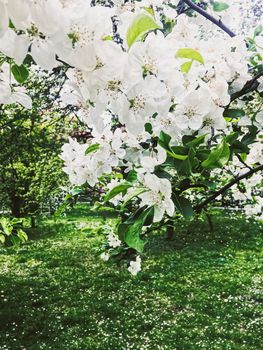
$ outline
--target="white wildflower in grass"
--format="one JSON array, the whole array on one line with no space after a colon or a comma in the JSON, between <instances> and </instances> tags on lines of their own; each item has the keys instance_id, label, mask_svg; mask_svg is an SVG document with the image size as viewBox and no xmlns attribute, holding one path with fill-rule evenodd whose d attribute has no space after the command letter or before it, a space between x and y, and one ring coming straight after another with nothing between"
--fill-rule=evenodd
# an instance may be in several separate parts
<instances>
[{"instance_id":1,"label":"white wildflower in grass","mask_svg":"<svg viewBox=\"0 0 263 350\"><path fill-rule=\"evenodd\" d=\"M105 262L109 260L110 256L107 252L103 252L100 256L101 259Z\"/></svg>"},{"instance_id":2,"label":"white wildflower in grass","mask_svg":"<svg viewBox=\"0 0 263 350\"><path fill-rule=\"evenodd\" d=\"M130 264L129 268L128 266L128 270L133 276L134 274L134 276L138 274L138 273L141 269L141 260L140 256L137 256L135 261L131 261Z\"/></svg>"},{"instance_id":3,"label":"white wildflower in grass","mask_svg":"<svg viewBox=\"0 0 263 350\"><path fill-rule=\"evenodd\" d=\"M112 232L110 232L108 236L108 242L110 247L115 248L120 246L122 242L121 241L118 237L117 235Z\"/></svg>"}]
</instances>

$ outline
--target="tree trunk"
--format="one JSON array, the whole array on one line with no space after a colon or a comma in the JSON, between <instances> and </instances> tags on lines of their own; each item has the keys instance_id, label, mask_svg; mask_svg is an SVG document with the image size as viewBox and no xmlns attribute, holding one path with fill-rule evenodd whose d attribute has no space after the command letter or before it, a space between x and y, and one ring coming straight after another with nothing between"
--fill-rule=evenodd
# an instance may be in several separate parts
<instances>
[{"instance_id":1,"label":"tree trunk","mask_svg":"<svg viewBox=\"0 0 263 350\"><path fill-rule=\"evenodd\" d=\"M207 212L205 213L208 221L210 232L213 232L214 231L214 227L212 219L212 216L208 213Z\"/></svg>"},{"instance_id":2,"label":"tree trunk","mask_svg":"<svg viewBox=\"0 0 263 350\"><path fill-rule=\"evenodd\" d=\"M171 218L168 222L168 225L166 231L166 238L169 242L170 241L174 238L175 231L174 226L174 222Z\"/></svg>"},{"instance_id":3,"label":"tree trunk","mask_svg":"<svg viewBox=\"0 0 263 350\"><path fill-rule=\"evenodd\" d=\"M34 228L32 229L36 228L36 218L33 216L30 217L31 224L31 228Z\"/></svg>"},{"instance_id":4,"label":"tree trunk","mask_svg":"<svg viewBox=\"0 0 263 350\"><path fill-rule=\"evenodd\" d=\"M21 199L15 196L11 198L11 210L12 216L19 218L21 217Z\"/></svg>"}]
</instances>

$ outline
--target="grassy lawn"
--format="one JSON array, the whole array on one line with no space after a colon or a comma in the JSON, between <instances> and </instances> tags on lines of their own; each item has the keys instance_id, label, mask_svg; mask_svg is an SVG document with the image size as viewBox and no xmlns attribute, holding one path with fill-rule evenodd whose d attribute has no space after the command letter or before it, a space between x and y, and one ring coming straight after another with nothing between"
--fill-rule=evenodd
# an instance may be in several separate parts
<instances>
[{"instance_id":1,"label":"grassy lawn","mask_svg":"<svg viewBox=\"0 0 263 350\"><path fill-rule=\"evenodd\" d=\"M163 350L191 349L224 350L234 349L261 350L263 345L262 328L263 295L262 290L262 226L258 223L221 215L214 219L215 231L210 234L207 222L200 219L184 225L178 225L176 237L172 242L166 242L162 235L151 238L143 257L142 272L133 278L124 267L118 267L113 263L104 263L99 258L101 244L104 239L101 229L106 215L90 213L87 208L80 206L64 218L56 221L48 220L42 221L38 230L27 244L19 248L0 249L0 350L26 350L46 349L62 350L128 350L132 349ZM91 229L83 232L77 227L86 222ZM117 220L109 213L107 221Z\"/></svg>"}]
</instances>

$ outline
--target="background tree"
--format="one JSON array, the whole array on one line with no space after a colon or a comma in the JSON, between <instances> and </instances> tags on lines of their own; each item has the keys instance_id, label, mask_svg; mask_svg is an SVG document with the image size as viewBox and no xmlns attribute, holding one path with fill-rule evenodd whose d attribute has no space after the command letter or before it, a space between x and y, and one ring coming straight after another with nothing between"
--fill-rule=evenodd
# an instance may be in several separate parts
<instances>
[{"instance_id":1,"label":"background tree","mask_svg":"<svg viewBox=\"0 0 263 350\"><path fill-rule=\"evenodd\" d=\"M33 102L31 111L18 105L1 105L0 132L0 199L2 208L11 212L13 216L18 217L22 215L34 215L41 211L54 210L63 195L62 186L67 185L67 180L62 170L62 163L59 157L61 146L76 123L72 119L69 108L64 109L59 105L58 98L66 77L64 69L58 69L49 74L39 70L34 72L31 78L27 81L26 85Z\"/></svg>"}]
</instances>

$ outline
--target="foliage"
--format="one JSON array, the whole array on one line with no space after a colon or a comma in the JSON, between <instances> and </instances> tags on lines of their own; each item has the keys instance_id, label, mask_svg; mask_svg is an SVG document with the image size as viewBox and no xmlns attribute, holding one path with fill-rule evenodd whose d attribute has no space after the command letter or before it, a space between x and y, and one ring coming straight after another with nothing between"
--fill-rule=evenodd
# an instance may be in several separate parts
<instances>
[{"instance_id":1,"label":"foliage","mask_svg":"<svg viewBox=\"0 0 263 350\"><path fill-rule=\"evenodd\" d=\"M128 47L131 47L133 43L137 41L142 39L148 32L152 30L157 30L155 29L160 28L158 25L151 16L145 15L140 15L142 16L136 18L131 24L127 31L126 38L127 43Z\"/></svg>"},{"instance_id":2,"label":"foliage","mask_svg":"<svg viewBox=\"0 0 263 350\"><path fill-rule=\"evenodd\" d=\"M27 86L33 99L32 109L28 110L18 105L9 105L1 107L0 132L0 196L2 209L11 209L13 215L18 217L22 215L34 215L39 212L54 210L64 196L61 187L66 185L67 181L62 171L62 164L59 158L60 149L71 126L67 126L67 119L66 110L60 111L56 103L57 95L64 81L64 74L63 70L59 70L51 75L46 74L41 71L36 71L27 83Z\"/></svg>"},{"instance_id":3,"label":"foliage","mask_svg":"<svg viewBox=\"0 0 263 350\"><path fill-rule=\"evenodd\" d=\"M23 226L23 219L11 218L5 217L1 217L0 220L0 244L10 243L14 245L15 245L26 242L28 238Z\"/></svg>"}]
</instances>

